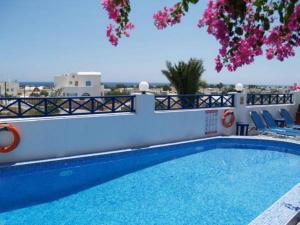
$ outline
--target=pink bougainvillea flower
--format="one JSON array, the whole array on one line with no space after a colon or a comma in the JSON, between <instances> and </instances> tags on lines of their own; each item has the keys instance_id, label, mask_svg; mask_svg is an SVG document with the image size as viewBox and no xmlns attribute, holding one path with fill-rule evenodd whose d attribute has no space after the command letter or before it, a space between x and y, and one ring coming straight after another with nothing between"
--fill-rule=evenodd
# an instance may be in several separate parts
<instances>
[{"instance_id":1,"label":"pink bougainvillea flower","mask_svg":"<svg viewBox=\"0 0 300 225\"><path fill-rule=\"evenodd\" d=\"M117 1L113 0L102 0L101 3L104 9L107 11L109 19L113 21L118 26L116 27L111 24L108 25L106 31L106 35L113 46L117 46L120 38L123 36L128 37L130 36L129 30L133 30L134 26L131 22L127 21L122 21L122 16L124 13L124 7L128 6L129 3L128 0Z\"/></svg>"},{"instance_id":2,"label":"pink bougainvillea flower","mask_svg":"<svg viewBox=\"0 0 300 225\"><path fill-rule=\"evenodd\" d=\"M295 55L295 48L300 47L300 5L298 1L285 1L282 18L280 19L279 10L274 1L270 0L263 2L258 2L254 0L240 0L236 1L224 0L209 0L208 4L202 16L198 21L198 28L206 27L206 31L210 34L214 36L220 45L219 53L215 59L215 68L219 73L224 67L230 71L234 71L240 67L253 63L257 56L265 55L268 60L275 59L282 61L290 57ZM130 8L129 0L102 0L102 6L108 13L109 19L113 20L116 26L110 25L107 28L107 36L112 45L118 45L118 41L122 36L129 37L129 30L133 30L134 26L128 19L128 15ZM153 15L154 23L157 29L161 30L181 22L182 18L188 10L188 4L196 4L197 1L186 0L188 1L180 1L171 7L165 7ZM257 4L263 4L259 8Z\"/></svg>"},{"instance_id":3,"label":"pink bougainvillea flower","mask_svg":"<svg viewBox=\"0 0 300 225\"><path fill-rule=\"evenodd\" d=\"M294 83L293 85L289 87L291 89L289 90L296 91L300 91L300 84Z\"/></svg>"},{"instance_id":4,"label":"pink bougainvillea flower","mask_svg":"<svg viewBox=\"0 0 300 225\"><path fill-rule=\"evenodd\" d=\"M183 15L183 12L180 4L176 4L170 8L164 7L163 10L159 11L155 14L153 16L155 26L160 30L165 28L169 25L173 26L174 25L181 22L181 19Z\"/></svg>"}]
</instances>

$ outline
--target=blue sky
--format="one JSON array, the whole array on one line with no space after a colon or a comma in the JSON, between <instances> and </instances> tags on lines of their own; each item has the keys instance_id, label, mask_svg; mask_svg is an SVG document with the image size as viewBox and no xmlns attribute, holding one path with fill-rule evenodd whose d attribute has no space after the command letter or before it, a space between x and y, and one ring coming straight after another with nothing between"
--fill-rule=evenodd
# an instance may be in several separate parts
<instances>
[{"instance_id":1,"label":"blue sky","mask_svg":"<svg viewBox=\"0 0 300 225\"><path fill-rule=\"evenodd\" d=\"M121 40L117 48L110 45L105 37L105 28L109 21L106 16L106 12L100 7L100 0L0 0L0 80L9 79L17 79L21 81L52 81L54 75L79 71L101 71L103 75L103 81L109 81L126 82L146 80L153 82L162 82L167 81L160 72L165 66L166 59L175 62L179 60L186 60L192 57L200 58L204 60L206 71L203 77L210 83L235 83L274 84L285 85L300 81L300 52L298 48L295 57L284 62L270 61L259 57L254 64L242 68L233 73L225 71L217 74L214 69L214 59L218 51L219 44L214 38L206 33L204 29L198 29L196 25L198 19L202 13L207 1L194 6L181 24L163 31L157 31L153 24L152 14L166 5L172 5L175 0L132 0L132 21L136 24L136 29L132 31L132 38Z\"/></svg>"}]
</instances>

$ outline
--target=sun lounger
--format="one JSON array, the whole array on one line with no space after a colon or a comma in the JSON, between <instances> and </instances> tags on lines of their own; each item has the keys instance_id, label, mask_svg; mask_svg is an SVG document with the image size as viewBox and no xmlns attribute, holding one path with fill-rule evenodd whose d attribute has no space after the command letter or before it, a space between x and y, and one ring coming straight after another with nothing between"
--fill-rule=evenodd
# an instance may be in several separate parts
<instances>
[{"instance_id":1,"label":"sun lounger","mask_svg":"<svg viewBox=\"0 0 300 225\"><path fill-rule=\"evenodd\" d=\"M275 128L268 128L264 123L262 119L256 111L252 111L251 110L250 115L254 123L257 130L262 133L272 134L277 135L286 136L290 136L295 137L300 136L300 133L298 132L291 132L290 130Z\"/></svg>"},{"instance_id":2,"label":"sun lounger","mask_svg":"<svg viewBox=\"0 0 300 225\"><path fill-rule=\"evenodd\" d=\"M288 127L295 129L300 130L300 125L295 125L294 121L289 112L285 109L281 109L280 112L281 115L284 119L287 126Z\"/></svg>"}]
</instances>

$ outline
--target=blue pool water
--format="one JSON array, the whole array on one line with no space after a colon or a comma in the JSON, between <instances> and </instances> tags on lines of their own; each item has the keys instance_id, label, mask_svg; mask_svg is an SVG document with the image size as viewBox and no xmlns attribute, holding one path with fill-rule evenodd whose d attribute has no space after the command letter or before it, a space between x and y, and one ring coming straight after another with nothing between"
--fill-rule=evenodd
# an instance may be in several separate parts
<instances>
[{"instance_id":1,"label":"blue pool water","mask_svg":"<svg viewBox=\"0 0 300 225\"><path fill-rule=\"evenodd\" d=\"M300 157L296 154L299 145L289 145L272 142L256 141L226 140L218 139L207 143L203 142L154 149L142 150L137 153L133 152L71 161L69 160L58 162L0 169L1 178L0 183L0 225L27 224L42 225L51 224L93 225L106 224L204 224L213 225L247 224L280 197L300 181Z\"/></svg>"}]
</instances>

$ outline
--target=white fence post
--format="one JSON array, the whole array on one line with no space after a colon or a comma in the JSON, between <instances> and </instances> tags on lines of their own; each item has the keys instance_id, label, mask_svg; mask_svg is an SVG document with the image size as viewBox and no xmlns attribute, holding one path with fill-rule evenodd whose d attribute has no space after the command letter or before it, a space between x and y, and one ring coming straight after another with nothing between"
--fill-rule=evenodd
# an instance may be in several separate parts
<instances>
[{"instance_id":1,"label":"white fence post","mask_svg":"<svg viewBox=\"0 0 300 225\"><path fill-rule=\"evenodd\" d=\"M145 116L143 117L151 116L154 114L155 106L155 99L153 94L148 93L146 94L136 93L134 94L136 97L135 102L135 106L136 114L139 116Z\"/></svg>"},{"instance_id":2,"label":"white fence post","mask_svg":"<svg viewBox=\"0 0 300 225\"><path fill-rule=\"evenodd\" d=\"M296 107L296 111L297 110L299 105L300 105L300 91L295 91L294 93L293 91L294 103Z\"/></svg>"},{"instance_id":3,"label":"white fence post","mask_svg":"<svg viewBox=\"0 0 300 225\"><path fill-rule=\"evenodd\" d=\"M235 93L234 96L234 104L236 116L236 122L244 123L247 122L247 112L246 108L247 104L247 93Z\"/></svg>"}]
</instances>

